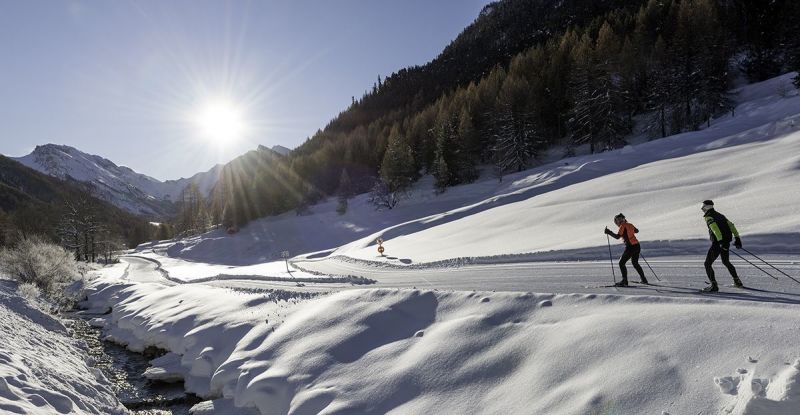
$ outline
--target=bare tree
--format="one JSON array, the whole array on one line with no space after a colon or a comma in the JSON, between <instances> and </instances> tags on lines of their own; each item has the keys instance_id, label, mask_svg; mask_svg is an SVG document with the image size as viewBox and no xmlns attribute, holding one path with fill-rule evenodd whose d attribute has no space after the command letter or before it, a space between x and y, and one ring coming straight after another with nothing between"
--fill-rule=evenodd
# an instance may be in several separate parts
<instances>
[{"instance_id":1,"label":"bare tree","mask_svg":"<svg viewBox=\"0 0 800 415\"><path fill-rule=\"evenodd\" d=\"M95 262L97 258L97 234L103 230L102 226L94 208L88 198L81 197L74 200L67 200L65 203L65 211L58 223L57 232L63 246L67 249L73 251L76 260L82 260L88 262Z\"/></svg>"}]
</instances>

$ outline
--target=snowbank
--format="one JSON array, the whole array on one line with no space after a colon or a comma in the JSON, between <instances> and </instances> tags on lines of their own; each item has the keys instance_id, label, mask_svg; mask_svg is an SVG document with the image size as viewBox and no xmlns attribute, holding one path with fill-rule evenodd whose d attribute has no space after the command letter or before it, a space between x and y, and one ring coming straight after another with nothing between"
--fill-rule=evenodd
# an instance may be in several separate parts
<instances>
[{"instance_id":1,"label":"snowbank","mask_svg":"<svg viewBox=\"0 0 800 415\"><path fill-rule=\"evenodd\" d=\"M109 382L99 370L93 367L89 357L76 341L69 337L67 330L60 322L38 310L15 293L15 283L0 279L0 351L0 414L122 414L127 412L114 395Z\"/></svg>"},{"instance_id":2,"label":"snowbank","mask_svg":"<svg viewBox=\"0 0 800 415\"><path fill-rule=\"evenodd\" d=\"M165 287L157 284L121 284L107 277L94 282L87 306L114 308L104 322L109 337L136 350L152 345L172 352L155 362L154 374L186 377L186 388L212 400L197 406L199 413L242 413L241 407L262 414L371 413L536 413L559 414L615 413L713 413L726 408L739 414L799 413L800 403L797 393L800 328L797 323L798 306L652 297L443 292L410 290L348 290L310 301L290 301L202 286ZM762 390L742 388L746 381L721 391L720 379L731 374L758 373ZM777 406L786 412L764 412Z\"/></svg>"}]
</instances>

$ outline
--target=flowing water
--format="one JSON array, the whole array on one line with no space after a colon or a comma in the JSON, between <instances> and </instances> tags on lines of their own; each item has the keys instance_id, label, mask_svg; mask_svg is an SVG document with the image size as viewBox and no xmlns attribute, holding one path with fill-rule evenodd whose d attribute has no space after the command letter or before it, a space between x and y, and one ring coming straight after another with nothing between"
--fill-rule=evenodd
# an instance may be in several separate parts
<instances>
[{"instance_id":1,"label":"flowing water","mask_svg":"<svg viewBox=\"0 0 800 415\"><path fill-rule=\"evenodd\" d=\"M70 313L63 316L73 322L71 329L74 337L85 342L88 346L87 353L96 361L96 367L102 371L112 384L119 399L133 414L142 415L188 415L191 406L201 401L197 396L185 393L182 383L174 383L152 382L142 375L149 365L150 360L159 356L164 352L149 349L142 353L135 353L122 346L103 340L101 329L90 326L83 315Z\"/></svg>"}]
</instances>

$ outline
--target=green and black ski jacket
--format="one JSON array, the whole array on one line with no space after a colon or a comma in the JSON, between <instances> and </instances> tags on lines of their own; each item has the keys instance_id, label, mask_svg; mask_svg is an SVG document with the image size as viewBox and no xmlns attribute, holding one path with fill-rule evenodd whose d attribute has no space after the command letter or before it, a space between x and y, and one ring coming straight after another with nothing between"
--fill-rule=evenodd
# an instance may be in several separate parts
<instances>
[{"instance_id":1,"label":"green and black ski jacket","mask_svg":"<svg viewBox=\"0 0 800 415\"><path fill-rule=\"evenodd\" d=\"M739 234L734 224L723 215L713 209L712 209L705 213L704 217L709 231L709 235L712 242L729 242L733 240L733 238L738 238Z\"/></svg>"}]
</instances>

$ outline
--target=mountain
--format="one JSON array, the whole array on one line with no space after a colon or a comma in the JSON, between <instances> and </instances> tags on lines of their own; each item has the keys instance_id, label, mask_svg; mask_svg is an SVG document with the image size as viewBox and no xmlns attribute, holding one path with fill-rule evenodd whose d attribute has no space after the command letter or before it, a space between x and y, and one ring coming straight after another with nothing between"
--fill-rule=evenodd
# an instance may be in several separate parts
<instances>
[{"instance_id":1,"label":"mountain","mask_svg":"<svg viewBox=\"0 0 800 415\"><path fill-rule=\"evenodd\" d=\"M360 99L354 98L346 109L275 165L265 165L254 160L240 169L224 170L220 181L232 185L214 204L216 217L233 212L239 226L254 218L300 208L326 196L341 195L344 186L357 193L373 190L378 194L401 195L425 173L434 176L432 189L438 194L478 179L481 171L503 176L542 163L542 155L558 147L564 157L586 152L594 153L622 147L639 131L656 139L709 126L733 108L730 91L739 75L752 82L800 68L800 37L796 36L800 2L776 1L762 11L759 1L699 0L504 0L490 4L439 56L427 64L402 69L376 82Z\"/></svg>"},{"instance_id":2,"label":"mountain","mask_svg":"<svg viewBox=\"0 0 800 415\"><path fill-rule=\"evenodd\" d=\"M87 192L86 185L69 178L63 180L41 173L5 156L0 155L0 246L16 233L45 235L55 240L57 223L65 211L66 201L74 202L82 199L87 201L88 205L96 214L104 228L113 234L123 236L131 247L149 238L151 227L146 221L107 202L93 197Z\"/></svg>"},{"instance_id":3,"label":"mountain","mask_svg":"<svg viewBox=\"0 0 800 415\"><path fill-rule=\"evenodd\" d=\"M271 150L283 156L288 156L291 151L291 149L278 145L276 145L272 147L271 146Z\"/></svg>"},{"instance_id":4,"label":"mountain","mask_svg":"<svg viewBox=\"0 0 800 415\"><path fill-rule=\"evenodd\" d=\"M45 174L64 180L72 180L87 184L93 194L131 213L139 215L161 217L172 215L176 212L175 202L184 188L190 183L197 183L203 194L208 195L218 179L222 166L218 165L206 172L199 173L191 177L163 182L123 166L119 166L109 160L99 156L88 154L67 145L46 144L37 146L32 153L15 159L24 165Z\"/></svg>"}]
</instances>

